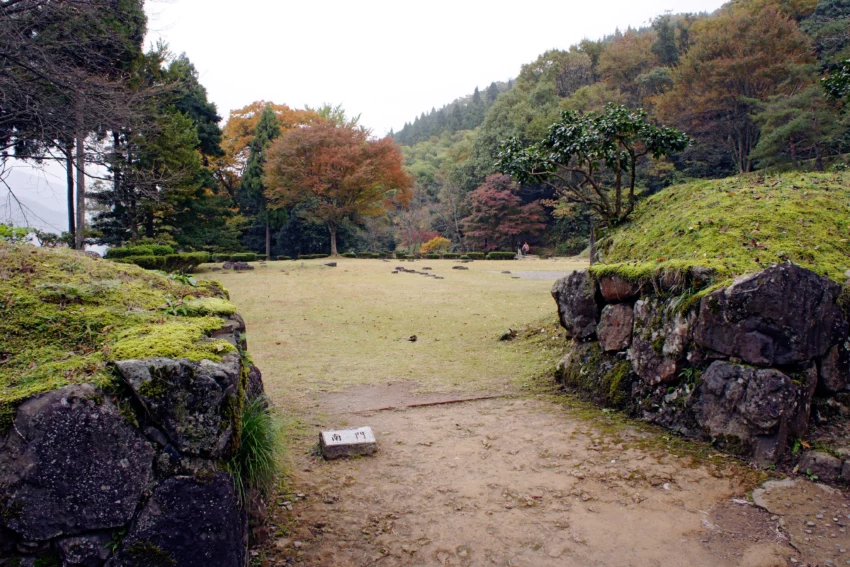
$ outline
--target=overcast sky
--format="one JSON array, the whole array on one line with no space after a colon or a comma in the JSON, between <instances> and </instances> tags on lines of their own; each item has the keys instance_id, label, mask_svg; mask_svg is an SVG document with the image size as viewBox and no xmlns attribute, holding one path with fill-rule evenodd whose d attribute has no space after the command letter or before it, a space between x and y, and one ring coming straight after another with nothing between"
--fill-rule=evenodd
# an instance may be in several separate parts
<instances>
[{"instance_id":1,"label":"overcast sky","mask_svg":"<svg viewBox=\"0 0 850 567\"><path fill-rule=\"evenodd\" d=\"M681 12L713 11L723 3L719 0L524 0L520 1L442 0L414 3L402 0L326 0L322 2L271 2L267 0L148 0L149 41L164 39L175 53L185 52L196 65L202 82L224 118L228 112L260 99L300 107L328 102L343 105L350 114L362 114L361 122L379 136L398 129L424 111L440 106L495 81L517 76L520 67L551 47L565 49L584 38L597 39L619 28L640 27L666 11Z\"/></svg>"}]
</instances>

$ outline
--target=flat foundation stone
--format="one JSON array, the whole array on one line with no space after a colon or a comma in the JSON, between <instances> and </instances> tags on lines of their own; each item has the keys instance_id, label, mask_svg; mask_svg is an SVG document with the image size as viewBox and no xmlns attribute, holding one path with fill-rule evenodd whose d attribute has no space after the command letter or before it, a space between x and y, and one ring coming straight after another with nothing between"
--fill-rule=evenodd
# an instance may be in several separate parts
<instances>
[{"instance_id":1,"label":"flat foundation stone","mask_svg":"<svg viewBox=\"0 0 850 567\"><path fill-rule=\"evenodd\" d=\"M320 433L320 445L324 458L330 460L345 457L371 455L377 451L377 442L371 428L367 426L353 429L324 431Z\"/></svg>"}]
</instances>

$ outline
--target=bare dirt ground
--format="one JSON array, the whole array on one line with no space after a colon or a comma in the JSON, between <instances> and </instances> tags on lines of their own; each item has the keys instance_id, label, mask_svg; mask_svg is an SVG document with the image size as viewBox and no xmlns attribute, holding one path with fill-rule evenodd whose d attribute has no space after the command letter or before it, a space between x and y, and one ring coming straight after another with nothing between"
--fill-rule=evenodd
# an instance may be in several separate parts
<instances>
[{"instance_id":1,"label":"bare dirt ground","mask_svg":"<svg viewBox=\"0 0 850 567\"><path fill-rule=\"evenodd\" d=\"M267 392L289 424L289 473L270 503L271 537L253 551L253 565L319 567L460 566L753 566L850 564L845 545L846 496L801 480L791 487L775 487L754 506L749 493L764 476L698 442L691 452L670 449L677 441L666 432L582 407L545 391L549 378L534 379L553 367L562 349L549 289L553 272L576 269L576 262L526 261L520 267L537 275L513 280L517 263L474 262L467 271L454 272L449 263L432 266L449 277L442 281L392 273L385 262L351 260L330 271L314 263L271 263L250 274L214 274L226 285L247 322L251 353L263 372ZM371 425L379 442L379 453L372 457L327 462L317 456L316 447L320 430ZM522 338L502 343L497 339L509 325L522 330ZM422 405L489 396L500 397L440 405Z\"/></svg>"},{"instance_id":2,"label":"bare dirt ground","mask_svg":"<svg viewBox=\"0 0 850 567\"><path fill-rule=\"evenodd\" d=\"M336 426L372 425L381 447L377 457L330 462L302 453L293 482L293 532L272 541L274 562L308 566L384 566L453 565L548 566L785 565L794 552L770 515L745 502L735 503L729 500L746 492L735 476L691 465L687 459L629 447L643 432L623 430L614 436L597 432L589 422L570 416L569 410L552 402L523 396L383 411L357 411L355 405L371 409L376 401L395 397L396 404L423 403L417 395L406 399L397 396L402 384L349 392L346 413L327 414L327 423ZM323 396L322 407L335 408L342 395Z\"/></svg>"}]
</instances>

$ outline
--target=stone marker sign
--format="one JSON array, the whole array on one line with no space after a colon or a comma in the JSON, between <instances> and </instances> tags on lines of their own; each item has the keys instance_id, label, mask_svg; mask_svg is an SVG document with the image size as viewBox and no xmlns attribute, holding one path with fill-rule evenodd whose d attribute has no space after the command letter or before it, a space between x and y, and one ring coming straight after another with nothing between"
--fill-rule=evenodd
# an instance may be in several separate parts
<instances>
[{"instance_id":1,"label":"stone marker sign","mask_svg":"<svg viewBox=\"0 0 850 567\"><path fill-rule=\"evenodd\" d=\"M359 455L371 455L377 451L377 443L371 428L367 426L354 429L324 431L320 433L320 443L323 456L328 460Z\"/></svg>"}]
</instances>

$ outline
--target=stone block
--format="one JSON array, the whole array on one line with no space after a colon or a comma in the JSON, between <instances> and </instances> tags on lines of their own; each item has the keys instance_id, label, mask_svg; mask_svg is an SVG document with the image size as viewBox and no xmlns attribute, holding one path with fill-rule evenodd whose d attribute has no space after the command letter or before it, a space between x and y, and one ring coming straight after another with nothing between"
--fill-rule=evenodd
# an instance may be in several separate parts
<instances>
[{"instance_id":1,"label":"stone block","mask_svg":"<svg viewBox=\"0 0 850 567\"><path fill-rule=\"evenodd\" d=\"M600 322L597 328L597 334L601 348L607 352L625 350L631 346L634 323L634 311L632 306L628 304L617 304L613 305L606 305L602 312Z\"/></svg>"},{"instance_id":2,"label":"stone block","mask_svg":"<svg viewBox=\"0 0 850 567\"><path fill-rule=\"evenodd\" d=\"M841 475L843 463L840 459L824 452L814 451L808 451L803 456L800 462L800 472L817 476L818 480L830 482L835 480Z\"/></svg>"},{"instance_id":3,"label":"stone block","mask_svg":"<svg viewBox=\"0 0 850 567\"><path fill-rule=\"evenodd\" d=\"M320 435L320 443L323 456L329 460L344 457L371 455L377 451L377 442L370 427L362 427L355 429L323 431Z\"/></svg>"}]
</instances>

